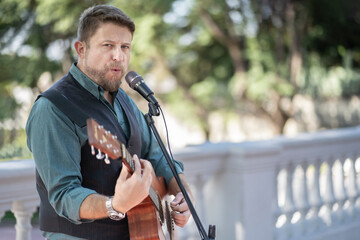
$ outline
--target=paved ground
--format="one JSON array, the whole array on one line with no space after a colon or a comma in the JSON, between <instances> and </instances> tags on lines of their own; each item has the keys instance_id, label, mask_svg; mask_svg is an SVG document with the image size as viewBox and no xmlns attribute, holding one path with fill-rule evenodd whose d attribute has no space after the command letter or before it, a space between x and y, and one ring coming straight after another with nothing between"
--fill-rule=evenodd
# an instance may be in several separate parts
<instances>
[{"instance_id":1,"label":"paved ground","mask_svg":"<svg viewBox=\"0 0 360 240\"><path fill-rule=\"evenodd\" d=\"M0 240L15 240L16 238L16 234L15 230L14 225L1 223L0 226ZM34 240L44 240L44 237L42 237L39 229L38 226L33 226L33 228L31 234L31 239Z\"/></svg>"}]
</instances>

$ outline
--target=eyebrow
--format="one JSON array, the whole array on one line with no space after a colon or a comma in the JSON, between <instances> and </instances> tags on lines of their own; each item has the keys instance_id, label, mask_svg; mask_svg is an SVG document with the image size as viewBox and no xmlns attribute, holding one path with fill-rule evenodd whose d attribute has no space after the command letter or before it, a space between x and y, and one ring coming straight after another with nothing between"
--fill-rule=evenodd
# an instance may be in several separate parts
<instances>
[{"instance_id":1,"label":"eyebrow","mask_svg":"<svg viewBox=\"0 0 360 240\"><path fill-rule=\"evenodd\" d=\"M116 43L116 41L110 40L104 40L100 42L104 43L105 42ZM122 44L131 45L131 42L123 42L125 43L120 43Z\"/></svg>"}]
</instances>

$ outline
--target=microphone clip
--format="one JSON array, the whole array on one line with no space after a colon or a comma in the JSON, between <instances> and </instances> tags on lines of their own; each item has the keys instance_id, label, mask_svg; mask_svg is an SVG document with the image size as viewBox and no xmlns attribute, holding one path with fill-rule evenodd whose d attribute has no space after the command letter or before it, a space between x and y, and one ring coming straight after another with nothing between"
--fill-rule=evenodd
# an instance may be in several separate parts
<instances>
[{"instance_id":1,"label":"microphone clip","mask_svg":"<svg viewBox=\"0 0 360 240\"><path fill-rule=\"evenodd\" d=\"M149 102L148 104L149 110L149 114L152 116L158 116L160 115L159 106L158 104L154 104L153 102Z\"/></svg>"}]
</instances>

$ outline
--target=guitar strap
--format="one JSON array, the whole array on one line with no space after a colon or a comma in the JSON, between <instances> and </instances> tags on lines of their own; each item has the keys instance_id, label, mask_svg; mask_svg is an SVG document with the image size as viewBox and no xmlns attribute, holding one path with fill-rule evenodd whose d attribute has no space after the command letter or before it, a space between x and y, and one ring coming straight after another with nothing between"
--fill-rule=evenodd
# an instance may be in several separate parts
<instances>
[{"instance_id":1,"label":"guitar strap","mask_svg":"<svg viewBox=\"0 0 360 240\"><path fill-rule=\"evenodd\" d=\"M79 108L71 102L63 95L58 91L54 89L50 89L39 95L37 99L38 99L42 96L47 98L49 100L60 110L68 117L77 125L82 128L86 126L86 121L89 117Z\"/></svg>"}]
</instances>

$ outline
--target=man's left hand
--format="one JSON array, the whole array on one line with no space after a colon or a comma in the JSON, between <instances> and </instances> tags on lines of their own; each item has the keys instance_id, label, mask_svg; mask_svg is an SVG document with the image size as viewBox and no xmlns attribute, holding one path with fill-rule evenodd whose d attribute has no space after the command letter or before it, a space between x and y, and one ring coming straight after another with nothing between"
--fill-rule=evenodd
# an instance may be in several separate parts
<instances>
[{"instance_id":1,"label":"man's left hand","mask_svg":"<svg viewBox=\"0 0 360 240\"><path fill-rule=\"evenodd\" d=\"M188 205L184 197L182 192L180 192L176 194L175 198L170 204L170 205L172 209L173 210L171 214L173 218L176 225L180 227L184 227L188 221L191 215Z\"/></svg>"}]
</instances>

